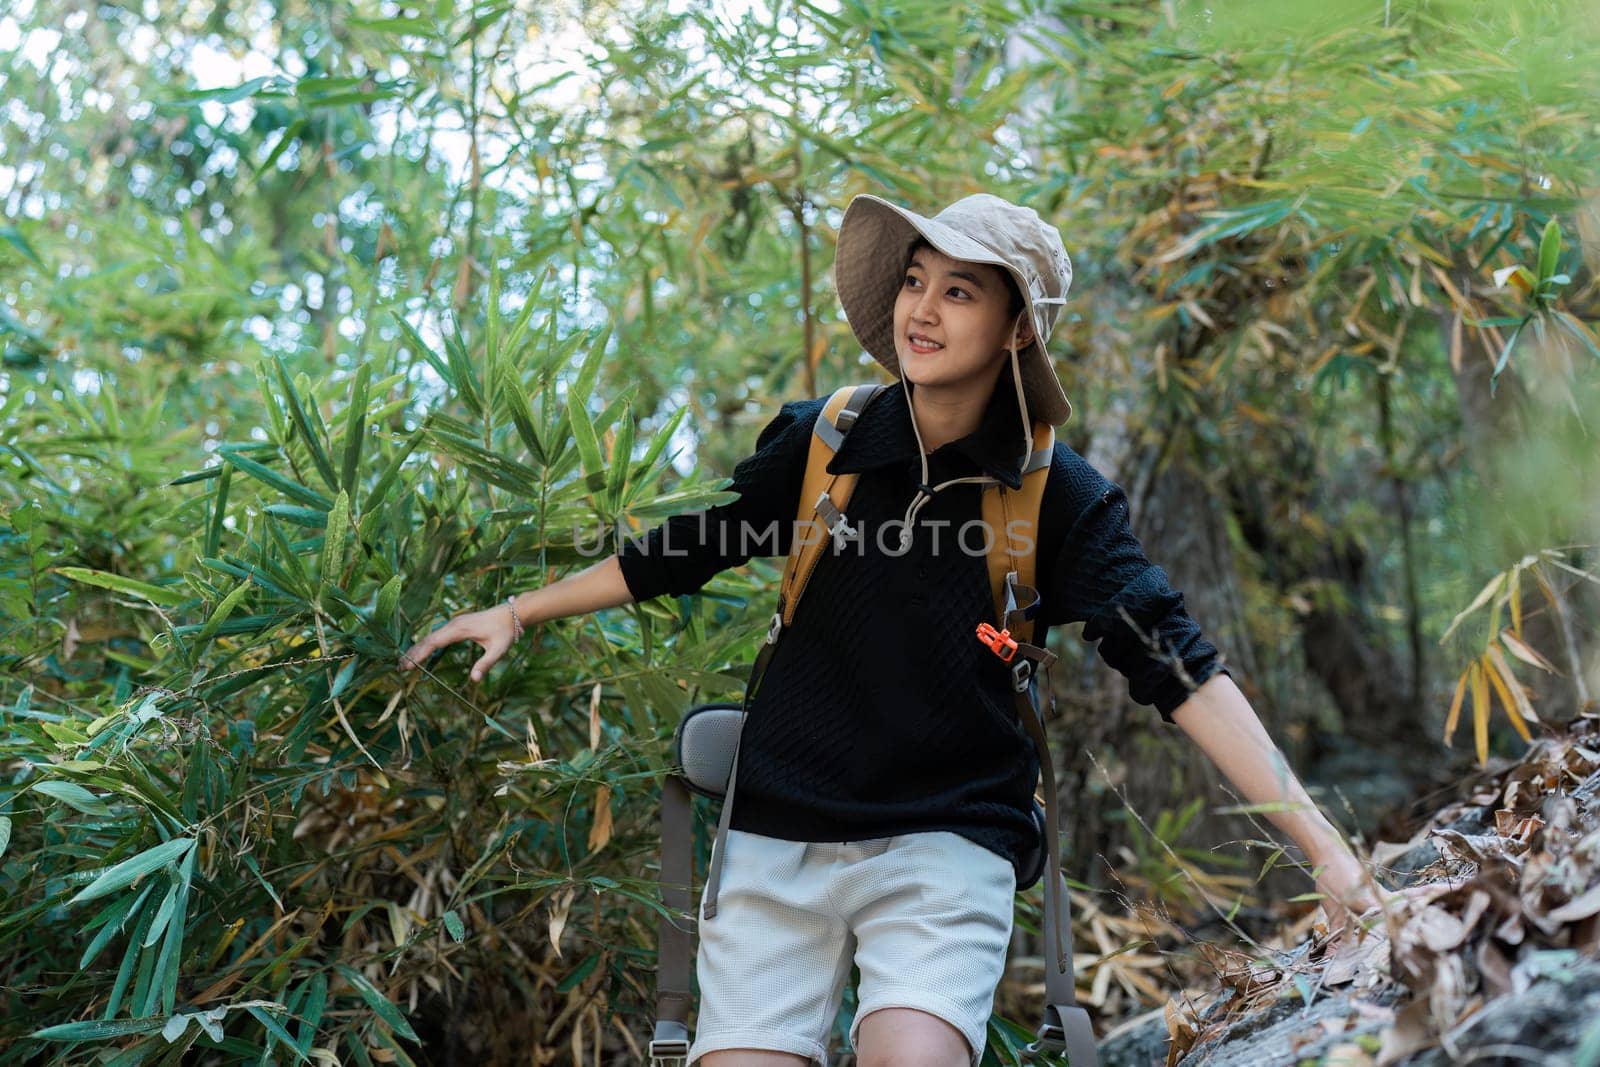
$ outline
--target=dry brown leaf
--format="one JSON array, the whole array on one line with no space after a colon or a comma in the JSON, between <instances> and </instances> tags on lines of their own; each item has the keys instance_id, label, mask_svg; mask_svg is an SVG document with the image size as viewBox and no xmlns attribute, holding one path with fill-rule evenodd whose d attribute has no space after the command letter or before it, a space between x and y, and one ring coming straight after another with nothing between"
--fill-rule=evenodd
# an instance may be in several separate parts
<instances>
[{"instance_id":1,"label":"dry brown leaf","mask_svg":"<svg viewBox=\"0 0 1600 1067\"><path fill-rule=\"evenodd\" d=\"M1468 681L1472 672L1470 664L1468 669L1463 671L1458 680L1444 729L1444 740L1446 744L1450 745L1459 721L1459 716Z\"/></svg>"},{"instance_id":2,"label":"dry brown leaf","mask_svg":"<svg viewBox=\"0 0 1600 1067\"><path fill-rule=\"evenodd\" d=\"M1437 1043L1437 1037L1430 1020L1427 1001L1423 998L1416 998L1397 1013L1393 1026L1384 1031L1375 1067L1387 1067L1415 1053L1429 1048Z\"/></svg>"},{"instance_id":3,"label":"dry brown leaf","mask_svg":"<svg viewBox=\"0 0 1600 1067\"><path fill-rule=\"evenodd\" d=\"M526 744L529 763L537 764L542 762L542 753L538 743L532 719L530 717L527 722L527 740Z\"/></svg>"},{"instance_id":4,"label":"dry brown leaf","mask_svg":"<svg viewBox=\"0 0 1600 1067\"><path fill-rule=\"evenodd\" d=\"M1439 908L1428 908L1416 915L1408 925L1412 928L1410 932L1433 953L1447 953L1463 943L1469 931L1467 926L1458 918Z\"/></svg>"},{"instance_id":5,"label":"dry brown leaf","mask_svg":"<svg viewBox=\"0 0 1600 1067\"><path fill-rule=\"evenodd\" d=\"M1488 650L1503 679L1511 689L1517 705L1517 712L1530 722L1540 722L1526 694L1527 690L1516 678L1503 654L1498 646L1491 645Z\"/></svg>"},{"instance_id":6,"label":"dry brown leaf","mask_svg":"<svg viewBox=\"0 0 1600 1067\"><path fill-rule=\"evenodd\" d=\"M1389 938L1381 926L1341 939L1337 951L1327 960L1323 975L1323 983L1328 986L1337 986L1380 973L1387 968L1389 960Z\"/></svg>"},{"instance_id":7,"label":"dry brown leaf","mask_svg":"<svg viewBox=\"0 0 1600 1067\"><path fill-rule=\"evenodd\" d=\"M592 687L589 714L589 746L591 751L598 752L601 734L600 705L602 686L599 681Z\"/></svg>"},{"instance_id":8,"label":"dry brown leaf","mask_svg":"<svg viewBox=\"0 0 1600 1067\"><path fill-rule=\"evenodd\" d=\"M1551 673L1559 673L1553 665L1547 659L1521 639L1511 629L1503 629L1500 634L1501 639L1514 656L1532 665Z\"/></svg>"},{"instance_id":9,"label":"dry brown leaf","mask_svg":"<svg viewBox=\"0 0 1600 1067\"><path fill-rule=\"evenodd\" d=\"M1495 938L1485 937L1478 944L1475 959L1482 983L1491 996L1499 996L1511 992L1510 969L1511 965L1505 955L1498 947Z\"/></svg>"},{"instance_id":10,"label":"dry brown leaf","mask_svg":"<svg viewBox=\"0 0 1600 1067\"><path fill-rule=\"evenodd\" d=\"M552 908L552 913L549 928L549 934L551 943L557 956L562 956L560 942L562 932L566 924L572 902L577 892L576 887L570 887L558 897Z\"/></svg>"},{"instance_id":11,"label":"dry brown leaf","mask_svg":"<svg viewBox=\"0 0 1600 1067\"><path fill-rule=\"evenodd\" d=\"M1561 922L1577 922L1600 914L1600 884L1596 884L1561 907L1549 912L1547 918Z\"/></svg>"},{"instance_id":12,"label":"dry brown leaf","mask_svg":"<svg viewBox=\"0 0 1600 1067\"><path fill-rule=\"evenodd\" d=\"M1169 999L1164 1008L1164 1017L1169 1035L1167 1067L1172 1067L1194 1046L1199 1030L1199 1021L1187 1006L1179 1003L1176 999Z\"/></svg>"},{"instance_id":13,"label":"dry brown leaf","mask_svg":"<svg viewBox=\"0 0 1600 1067\"><path fill-rule=\"evenodd\" d=\"M594 816L588 840L588 846L591 854L604 847L612 835L612 815L610 801L612 791L609 782L599 785L596 794Z\"/></svg>"},{"instance_id":14,"label":"dry brown leaf","mask_svg":"<svg viewBox=\"0 0 1600 1067\"><path fill-rule=\"evenodd\" d=\"M1497 646L1491 646L1486 650L1483 671L1502 703L1513 726L1525 742L1531 742L1531 736L1525 721L1519 711L1519 705L1527 705L1527 700L1516 680L1505 673L1509 669ZM1514 689L1517 697L1512 697Z\"/></svg>"}]
</instances>

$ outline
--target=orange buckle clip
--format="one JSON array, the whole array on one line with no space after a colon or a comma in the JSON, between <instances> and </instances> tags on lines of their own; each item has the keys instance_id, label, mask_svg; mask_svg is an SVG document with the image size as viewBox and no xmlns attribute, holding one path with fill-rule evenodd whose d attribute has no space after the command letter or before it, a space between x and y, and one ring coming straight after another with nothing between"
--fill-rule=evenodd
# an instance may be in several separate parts
<instances>
[{"instance_id":1,"label":"orange buckle clip","mask_svg":"<svg viewBox=\"0 0 1600 1067\"><path fill-rule=\"evenodd\" d=\"M1005 662L1010 663L1018 649L1018 643L1010 637L1009 630L998 630L991 624L984 622L977 625L977 637Z\"/></svg>"}]
</instances>

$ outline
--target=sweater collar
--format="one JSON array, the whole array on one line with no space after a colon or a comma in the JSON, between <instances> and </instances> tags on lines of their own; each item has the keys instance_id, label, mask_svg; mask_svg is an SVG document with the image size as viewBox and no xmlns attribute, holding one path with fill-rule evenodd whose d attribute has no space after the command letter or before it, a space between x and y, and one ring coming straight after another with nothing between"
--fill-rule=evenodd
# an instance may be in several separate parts
<instances>
[{"instance_id":1,"label":"sweater collar","mask_svg":"<svg viewBox=\"0 0 1600 1067\"><path fill-rule=\"evenodd\" d=\"M911 419L905 387L897 380L872 399L827 466L828 473L851 473L918 458L918 443ZM1013 490L1021 487L1022 452L1025 446L1020 417L1008 365L1001 366L977 430L930 451L929 458L957 454L969 460L984 473L994 477Z\"/></svg>"}]
</instances>

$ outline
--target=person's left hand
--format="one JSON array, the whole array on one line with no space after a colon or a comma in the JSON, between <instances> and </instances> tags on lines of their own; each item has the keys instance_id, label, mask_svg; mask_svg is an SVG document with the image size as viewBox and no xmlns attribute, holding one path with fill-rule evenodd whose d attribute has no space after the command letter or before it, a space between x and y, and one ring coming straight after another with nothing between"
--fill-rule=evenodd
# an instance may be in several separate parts
<instances>
[{"instance_id":1,"label":"person's left hand","mask_svg":"<svg viewBox=\"0 0 1600 1067\"><path fill-rule=\"evenodd\" d=\"M1322 865L1316 880L1316 889L1325 896L1322 907L1328 918L1330 943L1340 939L1366 917L1380 909L1385 913L1391 912L1413 898L1437 894L1437 888L1427 885L1412 886L1396 891L1388 890L1378 884L1373 876L1355 856L1347 852Z\"/></svg>"},{"instance_id":2,"label":"person's left hand","mask_svg":"<svg viewBox=\"0 0 1600 1067\"><path fill-rule=\"evenodd\" d=\"M1322 908L1328 920L1331 940L1337 940L1347 933L1361 916L1383 904L1379 894L1383 891L1354 856L1347 853L1323 865L1316 878L1316 888L1323 896Z\"/></svg>"}]
</instances>

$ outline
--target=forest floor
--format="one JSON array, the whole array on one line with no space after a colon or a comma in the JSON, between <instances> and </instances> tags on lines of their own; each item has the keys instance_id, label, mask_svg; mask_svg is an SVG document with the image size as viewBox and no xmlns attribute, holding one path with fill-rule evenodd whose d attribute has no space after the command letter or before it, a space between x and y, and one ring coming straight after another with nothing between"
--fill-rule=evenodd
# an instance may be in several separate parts
<instances>
[{"instance_id":1,"label":"forest floor","mask_svg":"<svg viewBox=\"0 0 1600 1067\"><path fill-rule=\"evenodd\" d=\"M1378 844L1371 858L1390 887L1424 886L1399 902L1387 916L1372 915L1364 927L1332 941L1316 912L1239 951L1202 945L1209 980L1170 999L1165 1008L1117 1026L1102 1042L1102 1064L1182 1064L1186 1067L1481 1063L1600 1064L1600 715L1588 715L1531 744L1521 759L1492 762L1405 842Z\"/></svg>"}]
</instances>

